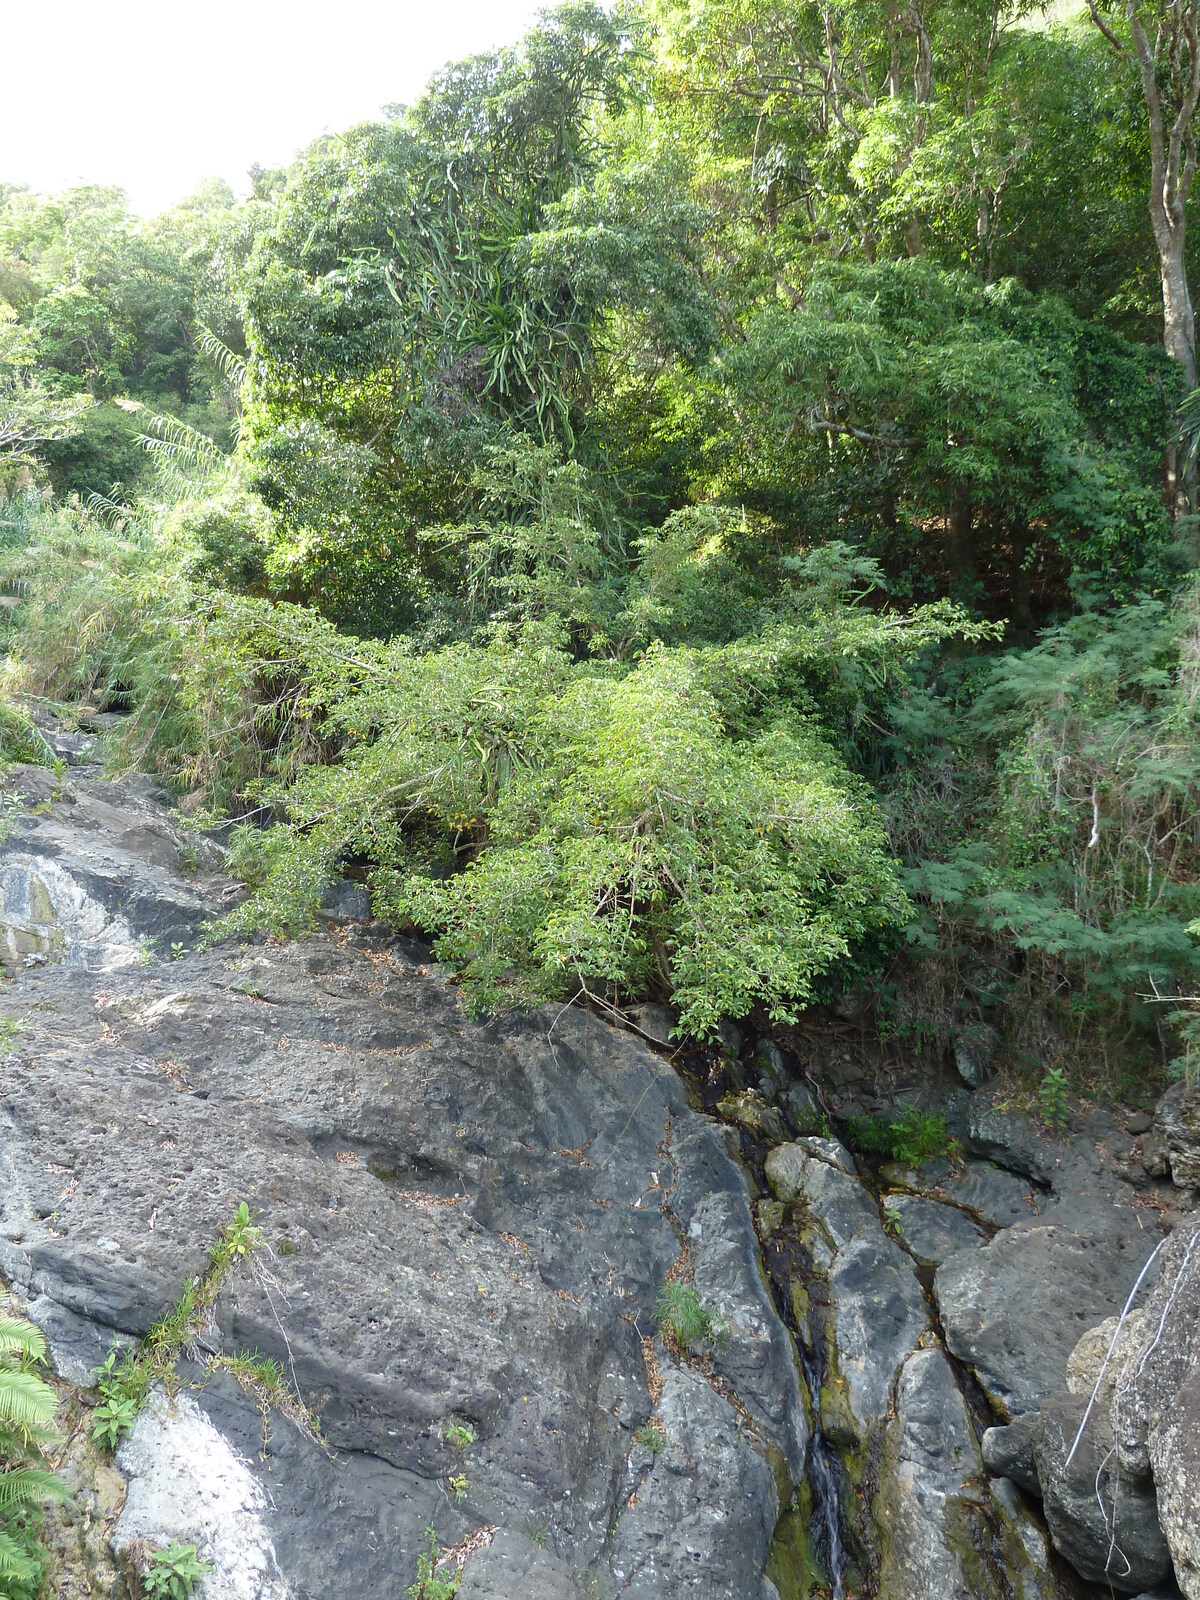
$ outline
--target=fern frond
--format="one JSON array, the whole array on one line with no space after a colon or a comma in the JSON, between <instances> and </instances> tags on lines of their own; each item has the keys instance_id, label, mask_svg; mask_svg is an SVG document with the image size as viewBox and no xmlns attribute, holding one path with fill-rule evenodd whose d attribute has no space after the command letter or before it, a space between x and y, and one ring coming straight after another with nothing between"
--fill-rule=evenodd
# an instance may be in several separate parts
<instances>
[{"instance_id":1,"label":"fern frond","mask_svg":"<svg viewBox=\"0 0 1200 1600\"><path fill-rule=\"evenodd\" d=\"M19 1544L9 1536L0 1531L0 1600L6 1600L11 1586L29 1584L37 1578L37 1566L25 1554Z\"/></svg>"},{"instance_id":2,"label":"fern frond","mask_svg":"<svg viewBox=\"0 0 1200 1600\"><path fill-rule=\"evenodd\" d=\"M200 339L200 345L203 352L214 361L236 396L246 385L248 378L248 368L245 360L234 352L209 330L203 330Z\"/></svg>"},{"instance_id":3,"label":"fern frond","mask_svg":"<svg viewBox=\"0 0 1200 1600\"><path fill-rule=\"evenodd\" d=\"M20 1507L41 1504L53 1499L69 1499L70 1493L63 1481L46 1468L23 1466L0 1471L0 1517Z\"/></svg>"},{"instance_id":4,"label":"fern frond","mask_svg":"<svg viewBox=\"0 0 1200 1600\"><path fill-rule=\"evenodd\" d=\"M0 1314L0 1358L17 1356L23 1359L44 1360L46 1346L44 1337L38 1328L26 1320Z\"/></svg>"},{"instance_id":5,"label":"fern frond","mask_svg":"<svg viewBox=\"0 0 1200 1600\"><path fill-rule=\"evenodd\" d=\"M57 1402L53 1389L31 1372L0 1369L0 1425L32 1432L47 1428L53 1417Z\"/></svg>"}]
</instances>

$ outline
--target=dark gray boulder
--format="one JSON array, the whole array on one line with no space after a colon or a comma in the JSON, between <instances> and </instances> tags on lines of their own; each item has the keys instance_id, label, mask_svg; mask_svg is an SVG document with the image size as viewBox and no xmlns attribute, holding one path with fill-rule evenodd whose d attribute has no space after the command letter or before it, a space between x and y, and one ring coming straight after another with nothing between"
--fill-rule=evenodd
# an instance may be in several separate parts
<instances>
[{"instance_id":1,"label":"dark gray boulder","mask_svg":"<svg viewBox=\"0 0 1200 1600\"><path fill-rule=\"evenodd\" d=\"M762 1575L778 1511L777 1489L768 1462L749 1446L733 1406L695 1372L679 1367L668 1371L656 1414L667 1444L651 1458L644 1476L631 1487L613 1532L607 1558L623 1595L638 1600L677 1595L702 1600L765 1600L770 1595Z\"/></svg>"},{"instance_id":2,"label":"dark gray boulder","mask_svg":"<svg viewBox=\"0 0 1200 1600\"><path fill-rule=\"evenodd\" d=\"M578 1587L570 1570L564 1562L534 1542L536 1535L519 1535L503 1528L475 1553L467 1557L462 1570L463 1578L457 1600L585 1600L584 1590Z\"/></svg>"},{"instance_id":3,"label":"dark gray boulder","mask_svg":"<svg viewBox=\"0 0 1200 1600\"><path fill-rule=\"evenodd\" d=\"M1007 1478L1028 1492L1040 1497L1041 1491L1036 1469L1035 1448L1038 1425L1037 1413L1029 1413L1008 1424L989 1428L983 1433L981 1442L983 1463L990 1474Z\"/></svg>"},{"instance_id":4,"label":"dark gray boulder","mask_svg":"<svg viewBox=\"0 0 1200 1600\"><path fill-rule=\"evenodd\" d=\"M1080 1430L1087 1402L1084 1396L1063 1395L1041 1406L1035 1442L1035 1458L1045 1514L1055 1547L1086 1580L1130 1594L1155 1586L1171 1574L1171 1555L1159 1524L1154 1489L1149 1479L1130 1475L1121 1469L1110 1422L1103 1413L1093 1415L1081 1436Z\"/></svg>"},{"instance_id":5,"label":"dark gray boulder","mask_svg":"<svg viewBox=\"0 0 1200 1600\"><path fill-rule=\"evenodd\" d=\"M903 1245L924 1266L935 1266L961 1250L976 1248L986 1243L987 1234L963 1209L925 1196L909 1194L895 1194L884 1196L885 1207L896 1216Z\"/></svg>"}]
</instances>

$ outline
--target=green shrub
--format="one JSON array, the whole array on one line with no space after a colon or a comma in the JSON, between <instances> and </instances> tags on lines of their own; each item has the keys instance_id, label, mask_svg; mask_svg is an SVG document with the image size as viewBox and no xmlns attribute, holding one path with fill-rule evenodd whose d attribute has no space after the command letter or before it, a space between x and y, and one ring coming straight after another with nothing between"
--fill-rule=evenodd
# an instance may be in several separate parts
<instances>
[{"instance_id":1,"label":"green shrub","mask_svg":"<svg viewBox=\"0 0 1200 1600\"><path fill-rule=\"evenodd\" d=\"M1043 1121L1051 1128L1057 1131L1065 1129L1070 1119L1070 1109L1068 1095L1068 1085L1064 1069L1059 1066L1048 1070L1041 1079L1038 1091L1039 1106Z\"/></svg>"},{"instance_id":2,"label":"green shrub","mask_svg":"<svg viewBox=\"0 0 1200 1600\"><path fill-rule=\"evenodd\" d=\"M147 1600L189 1600L196 1585L205 1574L212 1570L210 1565L198 1559L195 1545L184 1545L174 1540L167 1549L156 1552L141 1580L143 1592Z\"/></svg>"},{"instance_id":3,"label":"green shrub","mask_svg":"<svg viewBox=\"0 0 1200 1600\"><path fill-rule=\"evenodd\" d=\"M721 1334L721 1322L715 1311L702 1300L692 1284L675 1281L665 1283L660 1291L657 1304L657 1318L660 1331L672 1338L686 1351L700 1344L711 1342Z\"/></svg>"},{"instance_id":4,"label":"green shrub","mask_svg":"<svg viewBox=\"0 0 1200 1600\"><path fill-rule=\"evenodd\" d=\"M848 1121L847 1138L852 1148L863 1153L886 1157L907 1167L915 1167L950 1152L954 1143L950 1137L945 1116L928 1114L912 1106L904 1108L895 1118L877 1117L853 1117Z\"/></svg>"},{"instance_id":5,"label":"green shrub","mask_svg":"<svg viewBox=\"0 0 1200 1600\"><path fill-rule=\"evenodd\" d=\"M452 1565L439 1571L443 1556L434 1526L425 1527L424 1534L429 1548L418 1557L418 1572L416 1581L406 1589L405 1593L413 1600L454 1600L461 1586L461 1568Z\"/></svg>"},{"instance_id":6,"label":"green shrub","mask_svg":"<svg viewBox=\"0 0 1200 1600\"><path fill-rule=\"evenodd\" d=\"M27 764L53 767L58 764L53 750L27 713L10 702L0 700L0 763Z\"/></svg>"}]
</instances>

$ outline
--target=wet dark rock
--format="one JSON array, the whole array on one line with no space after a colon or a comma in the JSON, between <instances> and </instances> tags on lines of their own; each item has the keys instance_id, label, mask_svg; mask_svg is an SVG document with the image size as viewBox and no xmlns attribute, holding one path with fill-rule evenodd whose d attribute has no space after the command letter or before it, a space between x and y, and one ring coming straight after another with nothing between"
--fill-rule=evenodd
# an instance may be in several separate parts
<instances>
[{"instance_id":1,"label":"wet dark rock","mask_svg":"<svg viewBox=\"0 0 1200 1600\"><path fill-rule=\"evenodd\" d=\"M782 1052L771 1038L760 1038L754 1046L751 1063L759 1075L759 1088L764 1098L773 1101L783 1096L788 1089L790 1078Z\"/></svg>"},{"instance_id":2,"label":"wet dark rock","mask_svg":"<svg viewBox=\"0 0 1200 1600\"><path fill-rule=\"evenodd\" d=\"M0 847L0 963L10 970L60 964L104 971L144 960L147 939L166 955L172 945L191 946L201 925L225 906L230 884L220 880L190 880L183 875L191 868L215 869L221 864L221 849L205 836L185 834L162 808L154 786L136 775L114 782L83 778L63 783L43 768L19 768L6 775L11 788L26 794L30 804Z\"/></svg>"},{"instance_id":3,"label":"wet dark rock","mask_svg":"<svg viewBox=\"0 0 1200 1600\"><path fill-rule=\"evenodd\" d=\"M952 1052L956 1070L963 1081L970 1088L980 1088L987 1074L987 1070L995 1055L999 1041L995 1030L989 1027L963 1028L954 1038Z\"/></svg>"},{"instance_id":4,"label":"wet dark rock","mask_svg":"<svg viewBox=\"0 0 1200 1600\"><path fill-rule=\"evenodd\" d=\"M320 915L323 920L336 924L368 921L372 915L371 891L363 884L342 880L328 888L322 898Z\"/></svg>"},{"instance_id":5,"label":"wet dark rock","mask_svg":"<svg viewBox=\"0 0 1200 1600\"><path fill-rule=\"evenodd\" d=\"M817 1134L828 1126L826 1115L810 1087L804 1082L793 1082L780 1099L788 1121L794 1133L801 1136Z\"/></svg>"},{"instance_id":6,"label":"wet dark rock","mask_svg":"<svg viewBox=\"0 0 1200 1600\"><path fill-rule=\"evenodd\" d=\"M788 1131L780 1110L766 1101L760 1093L749 1089L727 1093L718 1101L717 1110L723 1118L744 1128L758 1141L780 1144L788 1138Z\"/></svg>"},{"instance_id":7,"label":"wet dark rock","mask_svg":"<svg viewBox=\"0 0 1200 1600\"><path fill-rule=\"evenodd\" d=\"M741 1055L744 1039L741 1028L730 1019L723 1019L717 1028L717 1042L722 1055L732 1062L737 1062Z\"/></svg>"}]
</instances>

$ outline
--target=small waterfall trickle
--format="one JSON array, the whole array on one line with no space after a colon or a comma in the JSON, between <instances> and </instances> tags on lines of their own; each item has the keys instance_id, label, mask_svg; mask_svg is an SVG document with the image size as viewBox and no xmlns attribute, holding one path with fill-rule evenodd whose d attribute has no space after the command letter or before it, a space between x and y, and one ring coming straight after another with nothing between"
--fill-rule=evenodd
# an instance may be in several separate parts
<instances>
[{"instance_id":1,"label":"small waterfall trickle","mask_svg":"<svg viewBox=\"0 0 1200 1600\"><path fill-rule=\"evenodd\" d=\"M820 1396L824 1375L819 1341L813 1339L811 1347L798 1337L797 1347L801 1368L813 1400L813 1420L806 1469L812 1500L811 1534L816 1558L830 1580L832 1600L845 1600L845 1555L841 1525L839 1480L835 1457L822 1428L820 1416Z\"/></svg>"},{"instance_id":2,"label":"small waterfall trickle","mask_svg":"<svg viewBox=\"0 0 1200 1600\"><path fill-rule=\"evenodd\" d=\"M812 1403L811 1431L805 1471L811 1498L810 1536L814 1557L829 1581L831 1600L844 1600L846 1592L846 1554L842 1528L841 1475L833 1449L823 1430L821 1416L821 1393L825 1378L824 1332L818 1314L810 1310L801 1325L792 1291L794 1275L808 1282L810 1264L806 1253L797 1243L777 1235L767 1243L763 1256L778 1311L793 1334L799 1363Z\"/></svg>"}]
</instances>

